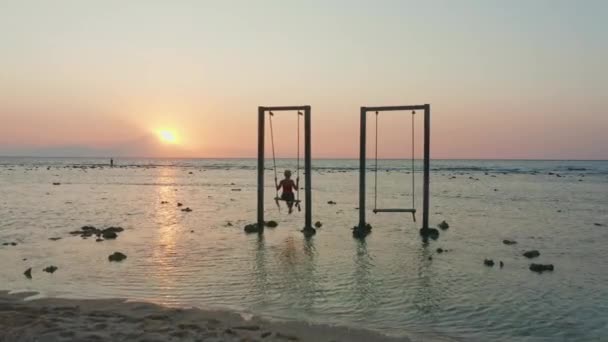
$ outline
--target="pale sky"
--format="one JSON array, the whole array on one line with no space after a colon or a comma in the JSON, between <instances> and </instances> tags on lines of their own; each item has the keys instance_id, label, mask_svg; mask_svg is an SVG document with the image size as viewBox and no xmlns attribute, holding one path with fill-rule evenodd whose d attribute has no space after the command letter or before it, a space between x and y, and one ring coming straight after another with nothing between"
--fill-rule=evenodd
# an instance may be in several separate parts
<instances>
[{"instance_id":1,"label":"pale sky","mask_svg":"<svg viewBox=\"0 0 608 342\"><path fill-rule=\"evenodd\" d=\"M377 105L432 104L432 158L608 159L608 1L483 1L310 1L108 1L16 1L0 0L0 155L94 154L103 151L143 156L254 157L256 152L257 105L311 105L313 118L313 157L356 157L358 152L359 107ZM409 157L410 113L381 115L380 157ZM281 157L295 155L295 117L294 113L275 116L277 151ZM173 131L179 143L169 146L158 141L157 132L162 129ZM421 138L421 115L417 115L417 137Z\"/></svg>"}]
</instances>

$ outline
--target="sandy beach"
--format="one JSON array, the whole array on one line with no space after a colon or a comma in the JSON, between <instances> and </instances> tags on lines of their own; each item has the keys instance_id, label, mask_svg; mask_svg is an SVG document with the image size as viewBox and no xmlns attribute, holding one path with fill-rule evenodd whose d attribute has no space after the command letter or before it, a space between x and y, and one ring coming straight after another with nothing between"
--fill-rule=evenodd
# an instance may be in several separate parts
<instances>
[{"instance_id":1,"label":"sandy beach","mask_svg":"<svg viewBox=\"0 0 608 342\"><path fill-rule=\"evenodd\" d=\"M23 300L35 293L14 293L0 292L0 342L65 341L200 341L388 341L412 341L408 338L392 338L368 331L293 322L270 322L254 317L247 319L236 313L202 310L194 308L185 309L164 307L149 303L137 302L129 302L120 299L104 300L41 299L31 300Z\"/></svg>"}]
</instances>

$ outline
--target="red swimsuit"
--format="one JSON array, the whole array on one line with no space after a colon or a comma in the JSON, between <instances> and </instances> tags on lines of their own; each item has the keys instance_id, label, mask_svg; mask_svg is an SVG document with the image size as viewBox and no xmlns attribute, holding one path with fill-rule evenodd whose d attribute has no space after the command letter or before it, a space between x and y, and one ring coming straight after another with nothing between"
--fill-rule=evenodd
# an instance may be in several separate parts
<instances>
[{"instance_id":1,"label":"red swimsuit","mask_svg":"<svg viewBox=\"0 0 608 342\"><path fill-rule=\"evenodd\" d=\"M284 194L289 193L293 193L293 190L292 190L295 186L295 185L292 179L286 180L285 179L281 181L279 185L282 186L282 193Z\"/></svg>"}]
</instances>

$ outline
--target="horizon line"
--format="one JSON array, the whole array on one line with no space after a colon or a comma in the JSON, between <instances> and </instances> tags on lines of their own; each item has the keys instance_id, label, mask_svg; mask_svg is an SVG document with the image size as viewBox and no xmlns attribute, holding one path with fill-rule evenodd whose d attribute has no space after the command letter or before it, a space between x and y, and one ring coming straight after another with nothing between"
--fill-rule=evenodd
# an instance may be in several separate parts
<instances>
[{"instance_id":1,"label":"horizon line","mask_svg":"<svg viewBox=\"0 0 608 342\"><path fill-rule=\"evenodd\" d=\"M110 157L88 156L46 156L24 155L15 156L7 155L0 155L0 158L36 158L59 159L112 159L116 160L125 159L155 159L159 160L163 159L186 160L209 160L213 159L234 160L241 159L257 160L257 157L154 157L132 156ZM431 160L460 160L483 161L608 161L608 159L581 159L531 158L431 158ZM312 160L360 160L356 157L313 157ZM411 158L379 158L379 160L411 160ZM275 159L284 160L297 159L293 157L279 157ZM415 160L423 160L423 158L415 158ZM366 160L373 160L373 158L366 158ZM265 160L269 160L271 158L265 158Z\"/></svg>"}]
</instances>

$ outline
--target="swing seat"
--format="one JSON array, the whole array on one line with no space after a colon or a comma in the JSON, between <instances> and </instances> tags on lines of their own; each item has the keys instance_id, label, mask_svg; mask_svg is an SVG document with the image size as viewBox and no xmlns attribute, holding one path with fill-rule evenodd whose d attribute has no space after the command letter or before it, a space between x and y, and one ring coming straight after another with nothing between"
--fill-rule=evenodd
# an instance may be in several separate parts
<instances>
[{"instance_id":1,"label":"swing seat","mask_svg":"<svg viewBox=\"0 0 608 342\"><path fill-rule=\"evenodd\" d=\"M386 209L373 209L373 212L376 213L416 213L416 209L395 208L388 208Z\"/></svg>"},{"instance_id":2,"label":"swing seat","mask_svg":"<svg viewBox=\"0 0 608 342\"><path fill-rule=\"evenodd\" d=\"M285 201L285 202L287 201L279 197L275 197L275 199L274 197L275 201ZM300 203L302 201L300 200L294 200L290 202L296 203Z\"/></svg>"}]
</instances>

